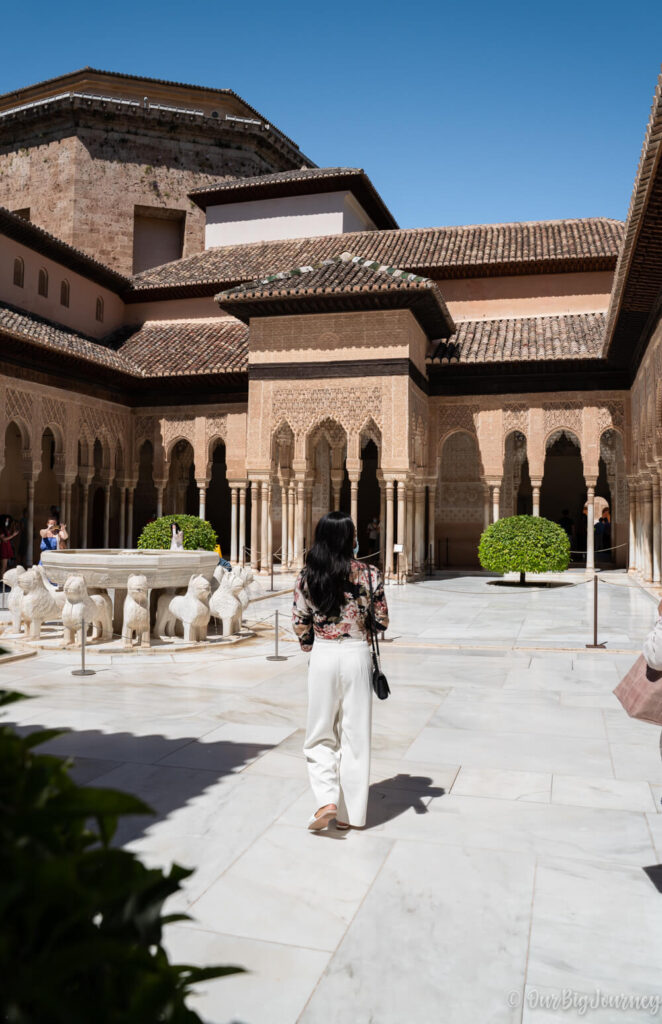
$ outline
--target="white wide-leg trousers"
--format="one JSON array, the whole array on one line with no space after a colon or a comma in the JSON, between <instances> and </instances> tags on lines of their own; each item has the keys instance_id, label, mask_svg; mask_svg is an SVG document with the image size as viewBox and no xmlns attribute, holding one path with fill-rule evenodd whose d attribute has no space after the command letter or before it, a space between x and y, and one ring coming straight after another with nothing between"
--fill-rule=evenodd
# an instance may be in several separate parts
<instances>
[{"instance_id":1,"label":"white wide-leg trousers","mask_svg":"<svg viewBox=\"0 0 662 1024\"><path fill-rule=\"evenodd\" d=\"M311 652L308 679L308 713L304 751L317 809L328 804L337 804L337 819L358 827L365 825L369 786L372 706L371 659L369 644L360 639L322 640L316 638Z\"/></svg>"}]
</instances>

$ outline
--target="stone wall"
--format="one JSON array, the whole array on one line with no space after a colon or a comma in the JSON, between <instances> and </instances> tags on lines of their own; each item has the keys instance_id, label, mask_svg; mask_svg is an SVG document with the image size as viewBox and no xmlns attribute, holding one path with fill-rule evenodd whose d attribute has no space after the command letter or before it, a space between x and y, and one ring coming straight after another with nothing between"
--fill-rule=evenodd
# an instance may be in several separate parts
<instances>
[{"instance_id":1,"label":"stone wall","mask_svg":"<svg viewBox=\"0 0 662 1024\"><path fill-rule=\"evenodd\" d=\"M257 175L293 165L282 153L272 152L256 138L215 126L212 134L166 119L135 122L118 113L94 109L88 112L72 111L68 118L45 115L40 121L12 125L12 131L0 139L0 204L12 210L29 208L31 221L125 275L133 272L133 227L135 206L182 212L184 219L183 256L203 250L205 214L187 198L188 192L226 177Z\"/></svg>"}]
</instances>

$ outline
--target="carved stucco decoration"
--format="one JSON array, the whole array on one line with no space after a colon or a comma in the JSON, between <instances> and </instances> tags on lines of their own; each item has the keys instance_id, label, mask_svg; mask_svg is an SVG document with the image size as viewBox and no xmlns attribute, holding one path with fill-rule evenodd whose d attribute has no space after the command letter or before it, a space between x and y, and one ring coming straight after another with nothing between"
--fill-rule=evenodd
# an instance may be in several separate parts
<instances>
[{"instance_id":1,"label":"carved stucco decoration","mask_svg":"<svg viewBox=\"0 0 662 1024\"><path fill-rule=\"evenodd\" d=\"M548 437L553 430L566 428L574 433L581 445L583 429L583 404L579 402L566 402L562 403L543 403L543 419L545 436Z\"/></svg>"},{"instance_id":2,"label":"carved stucco decoration","mask_svg":"<svg viewBox=\"0 0 662 1024\"><path fill-rule=\"evenodd\" d=\"M357 430L367 417L371 416L381 431L383 427L382 414L382 390L380 386L358 386L354 387L325 385L317 387L313 386L304 390L297 386L277 386L272 391L271 422L276 423L286 419L297 438L308 434L325 419L333 419L343 427L347 434Z\"/></svg>"}]
</instances>

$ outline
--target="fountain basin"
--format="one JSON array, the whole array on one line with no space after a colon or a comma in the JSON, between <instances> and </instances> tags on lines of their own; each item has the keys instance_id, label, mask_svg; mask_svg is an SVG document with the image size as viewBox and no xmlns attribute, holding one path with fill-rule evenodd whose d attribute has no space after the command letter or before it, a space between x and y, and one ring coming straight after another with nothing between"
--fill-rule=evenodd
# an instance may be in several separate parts
<instances>
[{"instance_id":1,"label":"fountain basin","mask_svg":"<svg viewBox=\"0 0 662 1024\"><path fill-rule=\"evenodd\" d=\"M45 551L41 553L41 561L49 579L61 586L71 574L78 574L83 577L88 587L125 590L129 574L140 574L145 576L150 590L174 587L186 587L192 574L200 574L210 581L218 562L217 553L200 549L179 551L151 549L69 549L56 551Z\"/></svg>"}]
</instances>

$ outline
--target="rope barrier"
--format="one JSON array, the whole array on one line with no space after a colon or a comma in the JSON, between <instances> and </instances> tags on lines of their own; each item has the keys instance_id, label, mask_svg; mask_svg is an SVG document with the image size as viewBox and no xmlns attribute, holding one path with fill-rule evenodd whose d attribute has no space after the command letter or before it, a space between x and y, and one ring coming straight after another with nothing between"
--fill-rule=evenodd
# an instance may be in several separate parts
<instances>
[{"instance_id":1,"label":"rope barrier","mask_svg":"<svg viewBox=\"0 0 662 1024\"><path fill-rule=\"evenodd\" d=\"M600 554L607 551L614 551L624 547L628 547L630 542L625 542L618 545L607 548L594 549L596 555ZM579 554L586 555L588 551L584 550L585 551L575 550L571 549L570 554Z\"/></svg>"}]
</instances>

